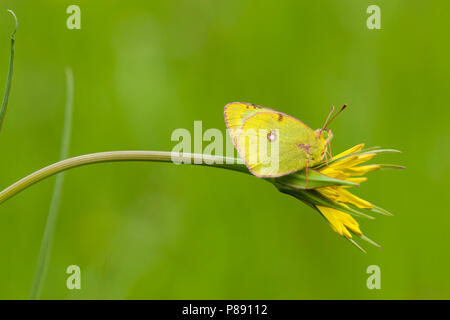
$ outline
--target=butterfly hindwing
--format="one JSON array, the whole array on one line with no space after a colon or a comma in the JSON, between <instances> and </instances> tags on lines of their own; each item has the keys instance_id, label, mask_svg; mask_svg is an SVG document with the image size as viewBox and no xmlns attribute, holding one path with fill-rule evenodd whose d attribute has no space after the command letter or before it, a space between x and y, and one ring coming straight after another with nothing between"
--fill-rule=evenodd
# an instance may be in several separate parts
<instances>
[{"instance_id":1,"label":"butterfly hindwing","mask_svg":"<svg viewBox=\"0 0 450 320\"><path fill-rule=\"evenodd\" d=\"M251 172L258 177L277 177L295 172L304 168L309 155L311 146L317 143L314 131L302 122L288 115L275 111L269 109L257 112L250 116L245 120L240 134L237 140L237 149Z\"/></svg>"}]
</instances>

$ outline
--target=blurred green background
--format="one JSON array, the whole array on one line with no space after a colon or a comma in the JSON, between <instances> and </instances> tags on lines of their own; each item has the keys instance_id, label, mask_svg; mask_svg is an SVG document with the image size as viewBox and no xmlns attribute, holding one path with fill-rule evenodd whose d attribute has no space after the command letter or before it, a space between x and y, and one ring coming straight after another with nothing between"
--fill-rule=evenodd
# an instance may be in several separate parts
<instances>
[{"instance_id":1,"label":"blurred green background","mask_svg":"<svg viewBox=\"0 0 450 320\"><path fill-rule=\"evenodd\" d=\"M39 168L58 160L64 112L66 65L73 69L75 80L74 118L70 156L109 150L171 150L176 143L169 138L177 127L192 130L194 120L203 120L203 129L219 128L225 132L222 107L230 101L246 101L278 109L301 119L315 129L321 126L331 106L347 103L351 107L333 123L333 152L340 151L361 142L400 149L403 154L381 156L378 162L405 164L407 171L386 171L369 174L369 181L354 193L395 213L394 217L379 216L375 221L358 219L364 232L385 247L383 251L364 243L366 255L338 236L316 212L294 198L279 193L273 186L257 178L221 169L153 163L118 163L88 166L67 171L48 275L42 298L53 299L232 299L401 299L450 298L449 211L444 198L449 190L449 145L450 42L450 1L364 1L360 0L298 1L225 0L121 1L38 1L3 0L0 5L0 89L4 88L9 56L9 35L14 24L5 9L14 9L21 23L16 38L16 71L5 125L0 137L1 189ZM0 206L0 299L28 298L53 188L54 177L32 187ZM82 267L82 290L67 290L65 269L73 263ZM66 29L66 8L73 3L81 7L81 30ZM373 3L381 6L381 30L368 30L366 8ZM368 290L366 284L368 265L381 266L381 290Z\"/></svg>"}]
</instances>

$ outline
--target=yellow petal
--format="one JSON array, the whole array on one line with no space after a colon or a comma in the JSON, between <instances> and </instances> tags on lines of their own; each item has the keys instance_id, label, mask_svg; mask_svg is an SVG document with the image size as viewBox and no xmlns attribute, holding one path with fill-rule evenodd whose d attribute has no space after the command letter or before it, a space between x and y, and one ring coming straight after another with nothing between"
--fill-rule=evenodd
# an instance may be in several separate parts
<instances>
[{"instance_id":1,"label":"yellow petal","mask_svg":"<svg viewBox=\"0 0 450 320\"><path fill-rule=\"evenodd\" d=\"M374 165L369 165L354 167L345 168L343 171L347 176L357 176L364 175L365 173L379 169L380 169L380 165L372 164Z\"/></svg>"},{"instance_id":2,"label":"yellow petal","mask_svg":"<svg viewBox=\"0 0 450 320\"><path fill-rule=\"evenodd\" d=\"M368 179L365 177L358 177L356 178L347 178L346 180L350 182L358 183L359 184L366 181Z\"/></svg>"},{"instance_id":3,"label":"yellow petal","mask_svg":"<svg viewBox=\"0 0 450 320\"><path fill-rule=\"evenodd\" d=\"M361 143L337 155L332 158L333 160L336 159L340 158L349 154L362 150L364 147L364 143Z\"/></svg>"},{"instance_id":4,"label":"yellow petal","mask_svg":"<svg viewBox=\"0 0 450 320\"><path fill-rule=\"evenodd\" d=\"M321 188L317 188L316 190L323 195L333 201L336 201L339 197L339 195L335 187L323 187Z\"/></svg>"},{"instance_id":5,"label":"yellow petal","mask_svg":"<svg viewBox=\"0 0 450 320\"><path fill-rule=\"evenodd\" d=\"M373 206L371 203L360 198L343 188L339 188L336 190L339 196L337 200L337 201L349 203L359 208L373 208Z\"/></svg>"},{"instance_id":6,"label":"yellow petal","mask_svg":"<svg viewBox=\"0 0 450 320\"><path fill-rule=\"evenodd\" d=\"M327 176L337 179L345 179L347 176L340 170L336 170L330 166L329 167L325 167L321 169L320 170L321 173Z\"/></svg>"},{"instance_id":7,"label":"yellow petal","mask_svg":"<svg viewBox=\"0 0 450 320\"><path fill-rule=\"evenodd\" d=\"M367 161L371 159L377 154L374 153L370 153L372 154L358 155L351 156L342 160L339 160L329 166L336 170L343 169L355 166L359 164Z\"/></svg>"},{"instance_id":8,"label":"yellow petal","mask_svg":"<svg viewBox=\"0 0 450 320\"><path fill-rule=\"evenodd\" d=\"M342 236L344 236L350 239L353 237L348 230L349 229L356 234L362 235L359 225L349 214L343 212L329 207L317 206L317 207L322 214L328 221L333 230Z\"/></svg>"}]
</instances>

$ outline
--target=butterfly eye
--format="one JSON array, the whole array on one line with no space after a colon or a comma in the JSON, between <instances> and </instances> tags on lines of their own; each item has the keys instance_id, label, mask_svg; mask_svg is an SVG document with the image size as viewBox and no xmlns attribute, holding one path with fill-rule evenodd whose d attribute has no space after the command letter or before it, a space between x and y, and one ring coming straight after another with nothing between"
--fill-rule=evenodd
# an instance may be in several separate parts
<instances>
[{"instance_id":1,"label":"butterfly eye","mask_svg":"<svg viewBox=\"0 0 450 320\"><path fill-rule=\"evenodd\" d=\"M322 135L324 139L327 139L329 135L328 132L329 131L322 131Z\"/></svg>"}]
</instances>

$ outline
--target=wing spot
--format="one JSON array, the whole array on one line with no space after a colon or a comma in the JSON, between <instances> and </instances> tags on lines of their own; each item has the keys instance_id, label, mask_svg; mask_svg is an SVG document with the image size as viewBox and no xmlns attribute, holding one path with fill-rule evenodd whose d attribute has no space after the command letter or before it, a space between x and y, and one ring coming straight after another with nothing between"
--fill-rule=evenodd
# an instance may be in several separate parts
<instances>
[{"instance_id":1,"label":"wing spot","mask_svg":"<svg viewBox=\"0 0 450 320\"><path fill-rule=\"evenodd\" d=\"M301 143L297 145L298 147L302 149L309 155L311 154L310 152L310 148L311 146L307 144L305 144Z\"/></svg>"},{"instance_id":2,"label":"wing spot","mask_svg":"<svg viewBox=\"0 0 450 320\"><path fill-rule=\"evenodd\" d=\"M284 116L280 113L278 114L279 118L278 116L278 121L282 121L283 117Z\"/></svg>"},{"instance_id":3,"label":"wing spot","mask_svg":"<svg viewBox=\"0 0 450 320\"><path fill-rule=\"evenodd\" d=\"M276 134L275 130L272 130L267 134L267 138L269 142L271 142L275 141L277 137Z\"/></svg>"}]
</instances>

